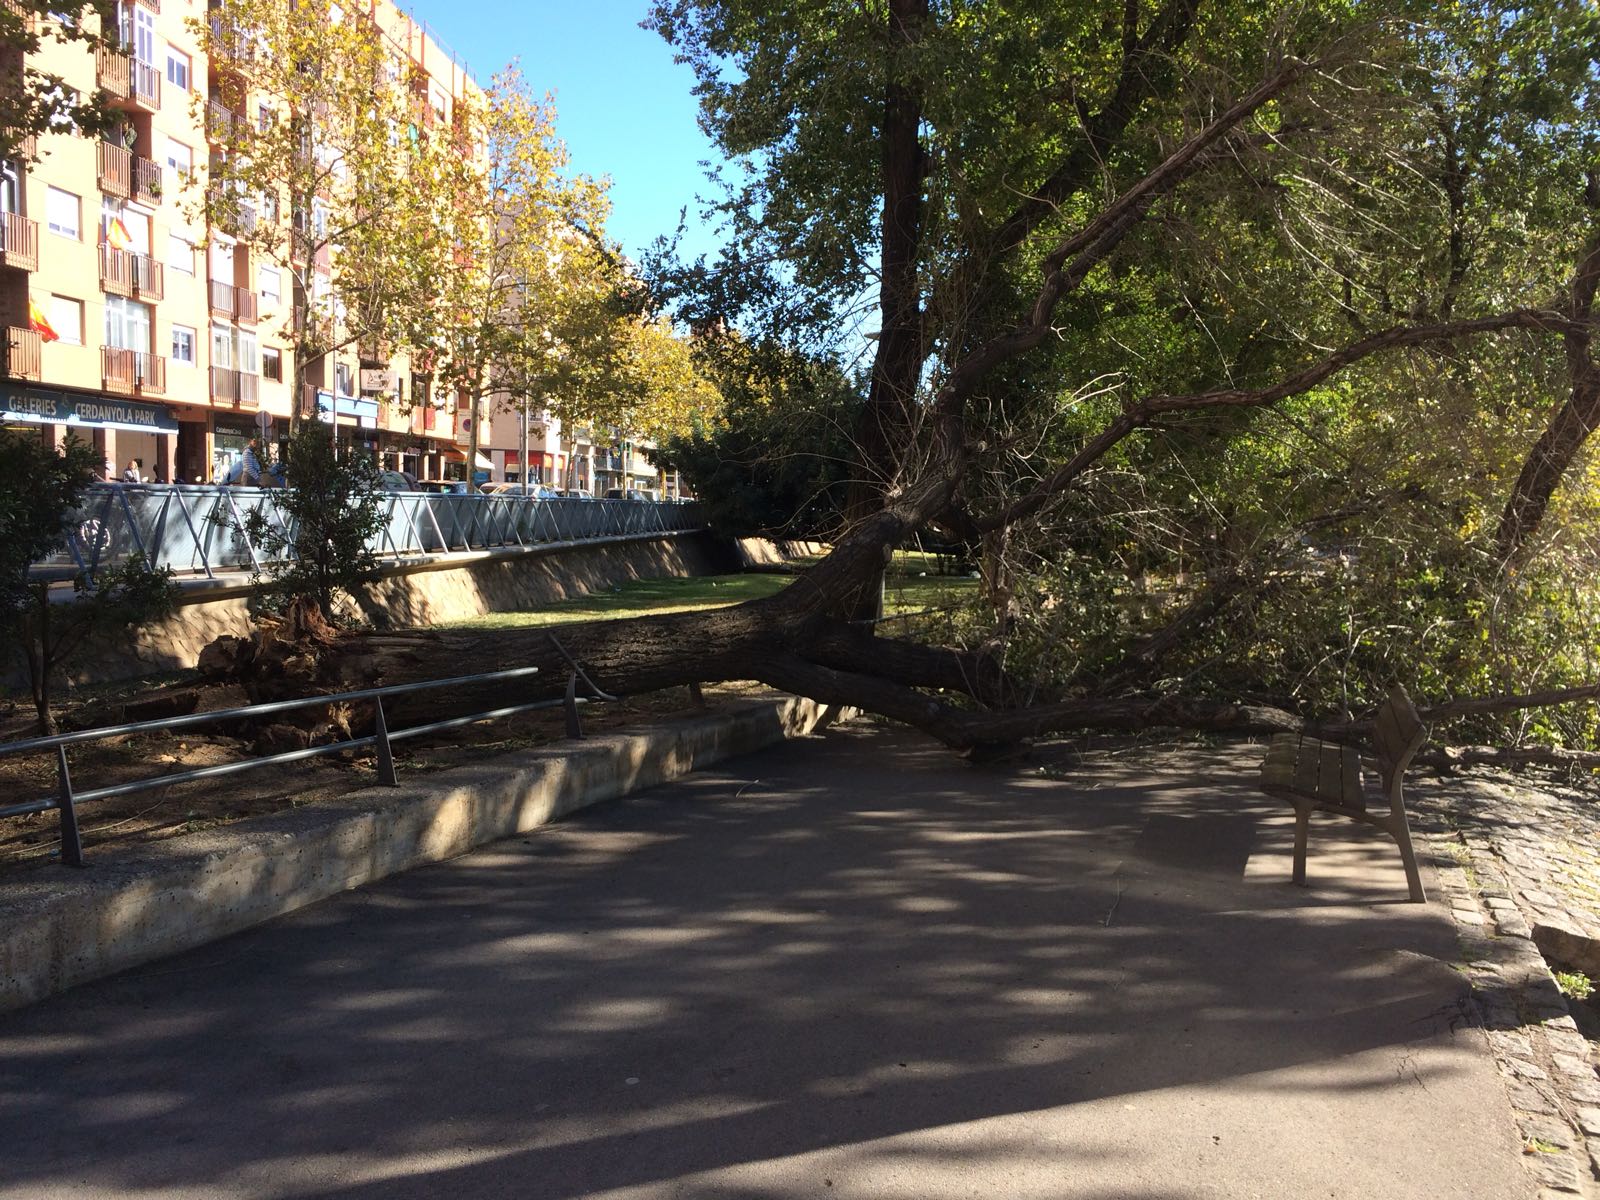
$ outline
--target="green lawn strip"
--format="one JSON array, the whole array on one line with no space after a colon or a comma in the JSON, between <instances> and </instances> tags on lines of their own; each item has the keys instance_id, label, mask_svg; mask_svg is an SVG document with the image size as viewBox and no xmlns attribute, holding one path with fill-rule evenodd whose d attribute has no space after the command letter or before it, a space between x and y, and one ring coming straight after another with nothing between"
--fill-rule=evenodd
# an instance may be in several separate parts
<instances>
[{"instance_id":1,"label":"green lawn strip","mask_svg":"<svg viewBox=\"0 0 1600 1200\"><path fill-rule=\"evenodd\" d=\"M489 614L456 622L441 623L440 628L491 629L534 627L656 614L714 609L773 595L793 581L794 576L756 573L703 577L632 580L613 589L555 603L539 609ZM903 575L897 562L886 583L885 613L895 614L948 606L972 594L978 582L964 577Z\"/></svg>"},{"instance_id":2,"label":"green lawn strip","mask_svg":"<svg viewBox=\"0 0 1600 1200\"><path fill-rule=\"evenodd\" d=\"M709 577L673 578L628 581L611 590L567 600L534 610L493 613L457 622L443 623L439 627L470 629L496 629L564 624L603 619L618 619L653 614L712 609L770 596L791 582L791 577L759 574L739 574Z\"/></svg>"}]
</instances>

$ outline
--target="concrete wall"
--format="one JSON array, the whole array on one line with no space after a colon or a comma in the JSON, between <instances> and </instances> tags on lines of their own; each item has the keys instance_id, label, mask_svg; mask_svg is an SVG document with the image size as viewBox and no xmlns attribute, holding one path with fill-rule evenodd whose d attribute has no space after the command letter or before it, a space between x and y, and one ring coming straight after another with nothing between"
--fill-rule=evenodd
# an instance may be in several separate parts
<instances>
[{"instance_id":1,"label":"concrete wall","mask_svg":"<svg viewBox=\"0 0 1600 1200\"><path fill-rule=\"evenodd\" d=\"M461 620L493 612L517 611L591 593L631 580L731 573L751 563L781 561L785 551L774 544L747 539L735 545L706 531L609 543L456 554L392 570L370 589L361 606L366 619L398 628ZM74 684L105 682L193 667L202 648L222 634L249 634L248 587L239 579L228 582L196 581L185 587L178 610L172 616L97 650L86 649L68 673ZM0 683L15 689L26 685L13 666Z\"/></svg>"}]
</instances>

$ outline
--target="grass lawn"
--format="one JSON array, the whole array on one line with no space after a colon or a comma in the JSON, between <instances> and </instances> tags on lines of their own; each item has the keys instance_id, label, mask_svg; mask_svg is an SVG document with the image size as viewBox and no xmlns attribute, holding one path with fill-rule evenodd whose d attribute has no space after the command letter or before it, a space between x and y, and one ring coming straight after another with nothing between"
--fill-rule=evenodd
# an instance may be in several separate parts
<instances>
[{"instance_id":1,"label":"grass lawn","mask_svg":"<svg viewBox=\"0 0 1600 1200\"><path fill-rule=\"evenodd\" d=\"M488 614L439 627L474 629L537 627L603 619L619 619L643 615L713 609L773 595L792 582L795 576L772 574L737 574L708 577L651 579L626 582L612 590L559 602L539 609ZM933 556L905 552L897 555L886 584L885 613L889 615L947 606L972 593L977 587L976 579L934 575Z\"/></svg>"}]
</instances>

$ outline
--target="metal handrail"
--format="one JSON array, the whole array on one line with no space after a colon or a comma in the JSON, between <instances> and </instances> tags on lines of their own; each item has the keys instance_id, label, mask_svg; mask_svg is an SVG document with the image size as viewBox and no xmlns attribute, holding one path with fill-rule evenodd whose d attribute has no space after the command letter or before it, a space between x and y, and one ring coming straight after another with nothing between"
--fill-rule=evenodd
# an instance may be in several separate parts
<instances>
[{"instance_id":1,"label":"metal handrail","mask_svg":"<svg viewBox=\"0 0 1600 1200\"><path fill-rule=\"evenodd\" d=\"M282 490L201 485L147 485L108 483L92 485L66 526L64 547L34 566L40 573L70 569L93 579L100 567L140 552L149 566L214 578L222 572L259 570L266 559L244 532L244 513L255 508L292 538L291 524L282 509ZM368 546L384 561L405 561L430 554L636 538L686 533L706 527L698 506L691 503L617 501L541 500L536 497L391 493L382 496L383 521Z\"/></svg>"},{"instance_id":2,"label":"metal handrail","mask_svg":"<svg viewBox=\"0 0 1600 1200\"><path fill-rule=\"evenodd\" d=\"M383 708L383 698L455 686L527 678L539 673L538 667L526 667L269 702L173 718L127 723L0 744L0 757L54 750L57 762L58 786L57 795L0 807L0 818L59 810L63 861L72 866L85 866L76 810L78 803L227 775L271 764L286 764L366 746L376 747L379 782L386 786L398 786L392 751L392 742L525 712L559 706L567 708L567 735L582 738L577 705L618 698L598 689L552 634L550 639L572 667L564 697L502 707L390 731ZM305 707L371 699L375 706L375 733L323 745L219 764L80 791L73 790L67 747L115 737L193 727L204 723L247 717L254 718ZM580 697L576 690L579 676L594 694Z\"/></svg>"}]
</instances>

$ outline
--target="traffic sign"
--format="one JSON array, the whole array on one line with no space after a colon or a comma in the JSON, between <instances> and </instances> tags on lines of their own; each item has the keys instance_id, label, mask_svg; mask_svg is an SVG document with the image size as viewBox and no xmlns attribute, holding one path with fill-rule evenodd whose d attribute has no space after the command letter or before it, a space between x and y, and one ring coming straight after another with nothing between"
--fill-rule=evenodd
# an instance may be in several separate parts
<instances>
[{"instance_id":1,"label":"traffic sign","mask_svg":"<svg viewBox=\"0 0 1600 1200\"><path fill-rule=\"evenodd\" d=\"M274 417L270 412L264 411L258 411L255 419L256 423L262 434L270 436L272 432L274 424Z\"/></svg>"}]
</instances>

